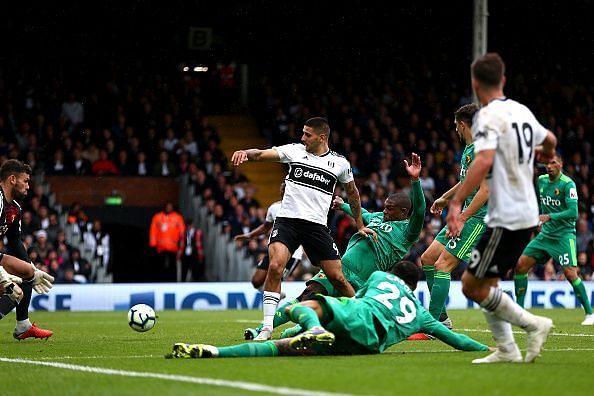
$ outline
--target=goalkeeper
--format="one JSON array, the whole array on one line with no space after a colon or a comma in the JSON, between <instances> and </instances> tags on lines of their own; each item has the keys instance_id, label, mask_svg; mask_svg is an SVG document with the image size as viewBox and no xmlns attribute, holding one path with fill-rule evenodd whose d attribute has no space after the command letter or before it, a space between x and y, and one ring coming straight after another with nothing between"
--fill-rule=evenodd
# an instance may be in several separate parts
<instances>
[{"instance_id":1,"label":"goalkeeper","mask_svg":"<svg viewBox=\"0 0 594 396\"><path fill-rule=\"evenodd\" d=\"M26 196L32 171L30 166L17 160L12 159L4 162L0 168L0 238L7 238L7 254L0 253L0 319L16 308L16 326L13 334L14 338L20 340L28 338L48 338L53 335L52 331L39 328L30 322L28 312L33 288L39 294L48 293L52 286L54 278L46 273L34 267L30 260L21 240L21 209L17 201L22 199Z\"/></svg>"},{"instance_id":2,"label":"goalkeeper","mask_svg":"<svg viewBox=\"0 0 594 396\"><path fill-rule=\"evenodd\" d=\"M306 331L294 337L265 342L260 344L248 343L225 347L215 347L211 345L176 343L167 358L253 357L263 357L297 355L349 355L382 353L389 347L402 341L412 334L419 332L430 334L457 349L467 351L486 351L490 348L465 335L453 332L435 319L421 304L413 293L419 278L419 271L416 265L409 261L401 261L393 267L390 273L375 271L364 286L356 292L356 298L332 297L318 295L312 300L305 301L285 308L292 320L299 323Z\"/></svg>"},{"instance_id":3,"label":"goalkeeper","mask_svg":"<svg viewBox=\"0 0 594 396\"><path fill-rule=\"evenodd\" d=\"M358 234L353 235L350 240L346 252L342 258L343 272L346 278L356 291L361 288L375 270L388 271L392 266L403 258L414 243L418 240L423 226L426 206L423 192L420 185L419 176L422 167L420 158L417 154L412 153L410 166L405 159L405 168L411 179L411 194L399 193L391 194L385 201L383 212L371 213L361 208L364 225L377 232L377 242L372 238L366 238ZM274 327L280 326L290 320L284 308L297 302L307 300L318 294L337 296L335 289L326 277L323 271L320 272L307 282L307 286L303 293L295 300L291 300L278 308L274 320ZM352 216L350 208L340 197L336 197L333 202L333 208L342 210ZM244 331L245 340L255 338L261 329L261 325L255 329L249 328ZM280 337L284 338L293 336L302 330L300 326L295 326L284 331Z\"/></svg>"}]
</instances>

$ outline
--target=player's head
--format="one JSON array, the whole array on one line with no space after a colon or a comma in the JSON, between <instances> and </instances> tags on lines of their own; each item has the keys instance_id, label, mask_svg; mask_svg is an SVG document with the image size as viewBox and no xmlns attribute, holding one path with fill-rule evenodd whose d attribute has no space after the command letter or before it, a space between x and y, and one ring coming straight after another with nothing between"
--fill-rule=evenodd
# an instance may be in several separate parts
<instances>
[{"instance_id":1,"label":"player's head","mask_svg":"<svg viewBox=\"0 0 594 396\"><path fill-rule=\"evenodd\" d=\"M390 272L398 277L404 281L410 289L414 291L416 289L419 278L419 270L418 266L414 263L406 260L402 260L394 265L391 269Z\"/></svg>"},{"instance_id":2,"label":"player's head","mask_svg":"<svg viewBox=\"0 0 594 396\"><path fill-rule=\"evenodd\" d=\"M556 153L550 161L545 165L547 173L551 179L555 179L558 177L562 170L563 164L563 160L560 155Z\"/></svg>"},{"instance_id":3,"label":"player's head","mask_svg":"<svg viewBox=\"0 0 594 396\"><path fill-rule=\"evenodd\" d=\"M472 140L472 136L471 131L473 119L474 116L479 109L479 108L476 104L472 103L473 104L467 104L463 106L454 112L455 120L456 131L461 140L468 143Z\"/></svg>"},{"instance_id":4,"label":"player's head","mask_svg":"<svg viewBox=\"0 0 594 396\"><path fill-rule=\"evenodd\" d=\"M471 70L472 87L482 104L484 104L485 95L490 92L495 91L502 90L505 83L505 65L501 57L496 53L488 53L478 58L472 63Z\"/></svg>"},{"instance_id":5,"label":"player's head","mask_svg":"<svg viewBox=\"0 0 594 396\"><path fill-rule=\"evenodd\" d=\"M328 140L330 136L330 128L327 119L322 117L315 117L307 120L304 125L302 139L301 137L301 142L305 145L306 151L317 154L320 149L327 150Z\"/></svg>"},{"instance_id":6,"label":"player's head","mask_svg":"<svg viewBox=\"0 0 594 396\"><path fill-rule=\"evenodd\" d=\"M409 196L406 193L400 192L389 194L384 203L384 221L397 221L404 220L408 217L412 204Z\"/></svg>"},{"instance_id":7,"label":"player's head","mask_svg":"<svg viewBox=\"0 0 594 396\"><path fill-rule=\"evenodd\" d=\"M29 186L30 177L32 173L31 167L27 164L15 159L11 159L4 162L0 168L0 182L4 188L4 192L10 195L11 199L21 200L26 197Z\"/></svg>"}]
</instances>

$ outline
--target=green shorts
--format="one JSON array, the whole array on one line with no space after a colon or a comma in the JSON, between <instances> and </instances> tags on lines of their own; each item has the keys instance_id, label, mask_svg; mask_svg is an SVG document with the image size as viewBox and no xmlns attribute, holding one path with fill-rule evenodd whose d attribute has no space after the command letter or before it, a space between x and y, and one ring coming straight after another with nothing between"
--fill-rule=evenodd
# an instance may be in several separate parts
<instances>
[{"instance_id":1,"label":"green shorts","mask_svg":"<svg viewBox=\"0 0 594 396\"><path fill-rule=\"evenodd\" d=\"M327 291L329 296L339 297L339 296L336 290L327 277L323 270L321 270L306 283L307 286L312 282L316 282L323 286ZM342 270L344 275L347 280L352 286L354 288L355 292L361 288L365 283L365 281L361 280L356 274L344 266L343 265Z\"/></svg>"},{"instance_id":2,"label":"green shorts","mask_svg":"<svg viewBox=\"0 0 594 396\"><path fill-rule=\"evenodd\" d=\"M443 245L448 252L462 261L468 261L470 257L471 252L478 242L486 229L486 225L482 219L471 217L466 221L459 237L446 238L447 226L442 229L436 237L436 240Z\"/></svg>"},{"instance_id":3,"label":"green shorts","mask_svg":"<svg viewBox=\"0 0 594 396\"><path fill-rule=\"evenodd\" d=\"M336 335L336 341L333 347L333 353L338 354L362 354L379 353L380 345L383 341L380 338L382 333L386 333L382 328L378 331L372 310L368 304L363 303L358 299L343 297L336 298L328 296L316 295L316 300L325 305L326 311L331 317L331 321L323 326Z\"/></svg>"},{"instance_id":4,"label":"green shorts","mask_svg":"<svg viewBox=\"0 0 594 396\"><path fill-rule=\"evenodd\" d=\"M550 258L560 265L565 267L566 266L577 267L576 240L576 235L570 235L560 236L557 238L546 237L541 233L531 240L524 250L522 255L531 257L535 259L537 263L542 264L546 262Z\"/></svg>"}]
</instances>

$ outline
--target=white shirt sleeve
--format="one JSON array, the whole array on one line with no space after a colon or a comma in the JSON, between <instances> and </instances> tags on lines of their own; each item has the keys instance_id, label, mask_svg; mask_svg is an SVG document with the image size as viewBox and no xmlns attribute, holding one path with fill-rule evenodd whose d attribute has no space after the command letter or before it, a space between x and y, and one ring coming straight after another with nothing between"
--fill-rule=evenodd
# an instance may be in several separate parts
<instances>
[{"instance_id":1,"label":"white shirt sleeve","mask_svg":"<svg viewBox=\"0 0 594 396\"><path fill-rule=\"evenodd\" d=\"M541 144L545 139L547 135L547 129L538 122L535 117L534 122L534 129L533 133L534 139L534 144L535 146Z\"/></svg>"},{"instance_id":2,"label":"white shirt sleeve","mask_svg":"<svg viewBox=\"0 0 594 396\"><path fill-rule=\"evenodd\" d=\"M354 180L351 167L349 162L345 160L343 166L342 172L338 175L338 181L343 184L345 184L350 182Z\"/></svg>"},{"instance_id":3,"label":"white shirt sleeve","mask_svg":"<svg viewBox=\"0 0 594 396\"><path fill-rule=\"evenodd\" d=\"M475 153L486 150L495 150L498 145L499 134L501 133L501 127L500 122L495 115L486 108L480 110L472 127L472 131L474 144L474 149Z\"/></svg>"},{"instance_id":4,"label":"white shirt sleeve","mask_svg":"<svg viewBox=\"0 0 594 396\"><path fill-rule=\"evenodd\" d=\"M287 163L292 162L297 155L298 151L298 148L296 144L286 144L288 145L276 146L272 147L272 149L276 150L279 156L279 162L283 163Z\"/></svg>"}]
</instances>

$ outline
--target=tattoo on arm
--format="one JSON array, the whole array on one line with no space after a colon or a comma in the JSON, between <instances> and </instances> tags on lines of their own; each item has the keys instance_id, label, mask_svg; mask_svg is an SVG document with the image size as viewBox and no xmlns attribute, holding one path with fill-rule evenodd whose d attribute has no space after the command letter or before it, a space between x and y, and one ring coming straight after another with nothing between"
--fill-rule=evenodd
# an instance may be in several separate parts
<instances>
[{"instance_id":1,"label":"tattoo on arm","mask_svg":"<svg viewBox=\"0 0 594 396\"><path fill-rule=\"evenodd\" d=\"M352 182L347 183L345 187L347 192L348 200L352 212L352 216L357 223L357 228L359 229L364 226L361 213L361 203L359 194L358 190L354 181L350 181Z\"/></svg>"}]
</instances>

